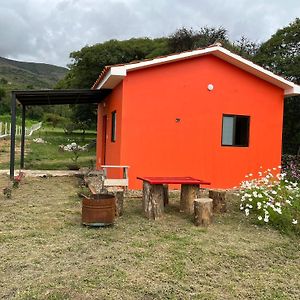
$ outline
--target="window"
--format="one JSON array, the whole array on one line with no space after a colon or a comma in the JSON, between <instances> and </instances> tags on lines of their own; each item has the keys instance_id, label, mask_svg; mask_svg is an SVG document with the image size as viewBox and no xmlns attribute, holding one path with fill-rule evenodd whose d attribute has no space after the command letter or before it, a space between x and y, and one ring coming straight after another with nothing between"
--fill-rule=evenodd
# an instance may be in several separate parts
<instances>
[{"instance_id":1,"label":"window","mask_svg":"<svg viewBox=\"0 0 300 300\"><path fill-rule=\"evenodd\" d=\"M233 115L223 115L222 134L222 146L235 146L248 147L249 145L249 130L250 118L249 116Z\"/></svg>"},{"instance_id":2,"label":"window","mask_svg":"<svg viewBox=\"0 0 300 300\"><path fill-rule=\"evenodd\" d=\"M111 142L115 142L116 140L116 111L113 111L112 114L112 118L111 133Z\"/></svg>"}]
</instances>

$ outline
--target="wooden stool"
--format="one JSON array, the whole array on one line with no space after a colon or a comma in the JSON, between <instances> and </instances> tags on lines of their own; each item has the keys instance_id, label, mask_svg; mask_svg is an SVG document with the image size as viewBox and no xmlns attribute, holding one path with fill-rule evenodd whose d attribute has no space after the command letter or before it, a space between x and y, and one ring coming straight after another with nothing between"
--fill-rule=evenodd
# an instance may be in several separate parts
<instances>
[{"instance_id":1,"label":"wooden stool","mask_svg":"<svg viewBox=\"0 0 300 300\"><path fill-rule=\"evenodd\" d=\"M213 212L218 213L223 213L227 211L226 203L225 199L226 193L226 191L222 190L209 190L209 198L213 199Z\"/></svg>"},{"instance_id":2,"label":"wooden stool","mask_svg":"<svg viewBox=\"0 0 300 300\"><path fill-rule=\"evenodd\" d=\"M207 198L200 198L194 200L194 221L196 226L207 226L211 224L212 223L213 211L213 199Z\"/></svg>"}]
</instances>

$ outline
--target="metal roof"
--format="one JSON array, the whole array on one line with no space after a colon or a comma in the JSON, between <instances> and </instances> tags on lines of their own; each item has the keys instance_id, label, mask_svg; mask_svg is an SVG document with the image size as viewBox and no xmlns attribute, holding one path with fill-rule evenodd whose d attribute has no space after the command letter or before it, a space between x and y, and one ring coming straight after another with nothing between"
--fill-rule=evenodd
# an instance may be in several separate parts
<instances>
[{"instance_id":1,"label":"metal roof","mask_svg":"<svg viewBox=\"0 0 300 300\"><path fill-rule=\"evenodd\" d=\"M18 102L25 106L34 105L51 105L74 104L86 104L99 103L103 101L110 93L111 89L92 90L88 89L72 89L68 90L20 90L12 91L16 98Z\"/></svg>"}]
</instances>

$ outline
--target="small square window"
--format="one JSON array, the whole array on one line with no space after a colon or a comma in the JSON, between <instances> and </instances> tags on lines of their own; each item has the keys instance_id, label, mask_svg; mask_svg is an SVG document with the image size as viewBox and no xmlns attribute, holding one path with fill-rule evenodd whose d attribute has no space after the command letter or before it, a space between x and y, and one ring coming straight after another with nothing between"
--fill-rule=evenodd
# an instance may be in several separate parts
<instances>
[{"instance_id":1,"label":"small square window","mask_svg":"<svg viewBox=\"0 0 300 300\"><path fill-rule=\"evenodd\" d=\"M111 142L115 142L116 140L116 111L113 111L112 113L112 117L111 132Z\"/></svg>"},{"instance_id":2,"label":"small square window","mask_svg":"<svg viewBox=\"0 0 300 300\"><path fill-rule=\"evenodd\" d=\"M222 146L233 146L248 147L249 145L249 132L250 118L249 116L233 115L223 115L222 132Z\"/></svg>"}]
</instances>

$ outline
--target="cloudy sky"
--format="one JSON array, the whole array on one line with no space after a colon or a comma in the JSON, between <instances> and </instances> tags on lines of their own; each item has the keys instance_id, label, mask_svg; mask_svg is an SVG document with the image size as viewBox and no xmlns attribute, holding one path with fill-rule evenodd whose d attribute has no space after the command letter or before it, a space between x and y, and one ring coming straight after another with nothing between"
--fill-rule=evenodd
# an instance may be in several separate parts
<instances>
[{"instance_id":1,"label":"cloudy sky","mask_svg":"<svg viewBox=\"0 0 300 300\"><path fill-rule=\"evenodd\" d=\"M0 0L0 56L21 60L50 63L65 66L69 61L69 52L81 49L84 45L90 45L112 39L126 39L132 37L157 37L171 34L178 28L183 26L198 29L204 26L224 27L228 30L231 40L239 39L243 35L254 41L258 42L266 40L279 28L286 26L297 17L300 17L300 0Z\"/></svg>"}]
</instances>

